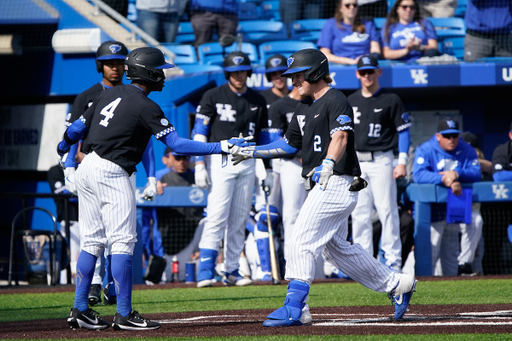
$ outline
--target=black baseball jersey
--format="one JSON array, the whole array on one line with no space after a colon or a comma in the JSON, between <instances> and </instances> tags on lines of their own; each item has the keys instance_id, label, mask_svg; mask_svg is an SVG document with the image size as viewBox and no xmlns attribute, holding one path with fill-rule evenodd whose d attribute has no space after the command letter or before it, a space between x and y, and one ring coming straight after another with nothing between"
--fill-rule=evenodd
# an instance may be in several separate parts
<instances>
[{"instance_id":1,"label":"black baseball jersey","mask_svg":"<svg viewBox=\"0 0 512 341\"><path fill-rule=\"evenodd\" d=\"M260 93L264 98L267 104L267 109L269 109L273 103L282 98L282 97L277 96L272 90L272 88L265 90L260 92Z\"/></svg>"},{"instance_id":2,"label":"black baseball jersey","mask_svg":"<svg viewBox=\"0 0 512 341\"><path fill-rule=\"evenodd\" d=\"M369 98L363 97L361 90L357 91L348 97L348 101L352 107L354 115L354 129L356 150L361 151L385 151L396 148L398 143L398 133L410 127L411 124L408 113L404 113L404 108L401 100L397 95L381 88L379 91Z\"/></svg>"},{"instance_id":3,"label":"black baseball jersey","mask_svg":"<svg viewBox=\"0 0 512 341\"><path fill-rule=\"evenodd\" d=\"M276 130L280 131L282 136L287 129L289 124L294 114L295 109L300 101L290 98L289 96L284 96L286 97L281 98L273 103L269 110L269 123L271 131Z\"/></svg>"},{"instance_id":4,"label":"black baseball jersey","mask_svg":"<svg viewBox=\"0 0 512 341\"><path fill-rule=\"evenodd\" d=\"M94 151L101 157L117 164L122 167L130 174L136 171L136 166L140 161L152 134L158 139L175 130L164 115L160 107L153 101L138 87L131 85L120 85L104 91L99 95L93 104L84 114L85 124L89 129L87 138L83 142L82 150L86 153Z\"/></svg>"},{"instance_id":5,"label":"black baseball jersey","mask_svg":"<svg viewBox=\"0 0 512 341\"><path fill-rule=\"evenodd\" d=\"M69 113L66 118L66 126L68 127L76 120L92 105L94 101L101 92L105 89L101 82L96 84L81 93L76 97L74 102Z\"/></svg>"},{"instance_id":6,"label":"black baseball jersey","mask_svg":"<svg viewBox=\"0 0 512 341\"><path fill-rule=\"evenodd\" d=\"M302 176L306 177L311 170L321 165L327 154L328 148L331 141L331 135L337 131L341 130L349 132L346 149L341 159L336 164L334 168L334 174L339 175L349 175L360 176L361 172L354 147L353 118L353 113L346 97L339 91L332 88L316 101L313 101L310 97L300 102L297 106L293 117L285 134L287 141L291 146L302 150L303 166Z\"/></svg>"},{"instance_id":7,"label":"black baseball jersey","mask_svg":"<svg viewBox=\"0 0 512 341\"><path fill-rule=\"evenodd\" d=\"M508 142L498 145L495 149L493 153L492 160L492 172L493 176L496 172L503 171L512 171L512 141L508 141Z\"/></svg>"},{"instance_id":8,"label":"black baseball jersey","mask_svg":"<svg viewBox=\"0 0 512 341\"><path fill-rule=\"evenodd\" d=\"M50 186L51 190L54 194L58 194L69 193L66 189L65 184L64 173L59 165L55 165L48 170L47 177L48 182ZM72 221L78 221L78 203L76 198L70 198L69 203L68 218ZM57 220L61 221L65 219L65 200L69 200L66 198L53 198L57 208Z\"/></svg>"},{"instance_id":9,"label":"black baseball jersey","mask_svg":"<svg viewBox=\"0 0 512 341\"><path fill-rule=\"evenodd\" d=\"M240 132L245 136L254 136L262 130L268 130L268 114L265 99L256 91L248 87L245 93L240 95L233 92L227 83L209 90L204 94L197 110L197 114L204 119L204 124L210 124L209 139L210 142L217 142L239 136Z\"/></svg>"}]
</instances>

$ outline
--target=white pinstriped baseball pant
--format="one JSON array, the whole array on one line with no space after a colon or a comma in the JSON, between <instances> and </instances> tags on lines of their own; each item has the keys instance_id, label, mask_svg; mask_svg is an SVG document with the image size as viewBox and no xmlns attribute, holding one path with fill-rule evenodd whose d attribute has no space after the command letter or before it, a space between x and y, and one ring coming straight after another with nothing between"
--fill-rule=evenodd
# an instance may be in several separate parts
<instances>
[{"instance_id":1,"label":"white pinstriped baseball pant","mask_svg":"<svg viewBox=\"0 0 512 341\"><path fill-rule=\"evenodd\" d=\"M397 204L397 194L396 181L393 176L393 161L394 157L392 151L373 153L374 161L360 162L360 166L362 173L361 177L365 179L368 183L368 187L360 192L358 202L356 207L352 213L352 235L354 243L359 243L369 254L373 255L373 227L371 218L374 207L377 211L380 220L382 224L381 247L384 253L386 260L386 265L391 266L397 269L401 268L401 252L400 223Z\"/></svg>"},{"instance_id":2,"label":"white pinstriped baseball pant","mask_svg":"<svg viewBox=\"0 0 512 341\"><path fill-rule=\"evenodd\" d=\"M352 176L334 176L330 178L327 188L323 192L317 184L309 193L297 219L291 234L291 244L295 246L290 249L290 256L286 264L286 280L299 280L311 284L314 278L316 261L322 251L325 259L353 279L368 288L380 292L391 292L398 284L401 275L391 270L386 266L378 261L364 250L359 244L352 244L346 240L348 231L348 218L356 205L359 192L350 192L348 189L353 180Z\"/></svg>"},{"instance_id":3,"label":"white pinstriped baseball pant","mask_svg":"<svg viewBox=\"0 0 512 341\"><path fill-rule=\"evenodd\" d=\"M245 230L250 211L254 188L255 178L255 159L249 159L235 166L232 165L231 156L228 155L227 165L222 168L222 154L212 154L207 165L208 172L212 183L209 191L207 209L207 216L199 245L199 249L208 249L219 250L220 241L225 237L224 254L226 272L231 272L239 268L239 260L241 252L244 248Z\"/></svg>"},{"instance_id":4,"label":"white pinstriped baseball pant","mask_svg":"<svg viewBox=\"0 0 512 341\"><path fill-rule=\"evenodd\" d=\"M112 248L112 254L128 254L132 256L136 241L136 206L134 190L127 172L120 166L108 160L99 157L94 151L86 155L76 172L77 187L79 194L79 211L81 249L99 258L104 249L110 244Z\"/></svg>"}]
</instances>

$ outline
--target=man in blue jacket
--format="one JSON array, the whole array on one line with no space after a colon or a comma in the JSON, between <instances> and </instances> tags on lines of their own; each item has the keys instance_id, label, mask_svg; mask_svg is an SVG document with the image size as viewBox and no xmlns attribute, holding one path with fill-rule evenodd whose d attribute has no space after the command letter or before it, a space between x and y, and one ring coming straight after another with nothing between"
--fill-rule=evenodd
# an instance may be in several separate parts
<instances>
[{"instance_id":1,"label":"man in blue jacket","mask_svg":"<svg viewBox=\"0 0 512 341\"><path fill-rule=\"evenodd\" d=\"M480 58L489 57L512 57L512 51L511 33L512 27L512 4L510 0L468 0L465 16L465 20L467 31L465 42L465 50L464 61L474 61Z\"/></svg>"},{"instance_id":2,"label":"man in blue jacket","mask_svg":"<svg viewBox=\"0 0 512 341\"><path fill-rule=\"evenodd\" d=\"M457 197L463 193L461 183L479 182L481 178L481 170L476 152L473 147L460 139L460 131L458 127L458 123L448 118L439 122L436 134L428 141L420 145L416 150L413 171L413 175L415 183L434 184L450 188ZM473 275L471 264L474 259L476 249L481 238L483 222L479 213L473 210L471 224L447 224L446 219L446 204L431 204L431 211L432 273L437 276ZM463 234L459 244L459 233Z\"/></svg>"}]
</instances>

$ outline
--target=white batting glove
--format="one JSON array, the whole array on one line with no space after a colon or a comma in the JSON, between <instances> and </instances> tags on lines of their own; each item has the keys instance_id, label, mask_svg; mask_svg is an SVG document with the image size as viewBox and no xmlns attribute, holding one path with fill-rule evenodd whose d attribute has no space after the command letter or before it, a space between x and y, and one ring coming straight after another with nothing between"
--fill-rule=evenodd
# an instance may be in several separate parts
<instances>
[{"instance_id":1,"label":"white batting glove","mask_svg":"<svg viewBox=\"0 0 512 341\"><path fill-rule=\"evenodd\" d=\"M147 201L153 201L154 199L157 194L157 190L156 186L157 182L155 177L148 177L147 180L148 180L145 188L142 194L143 199Z\"/></svg>"},{"instance_id":2,"label":"white batting glove","mask_svg":"<svg viewBox=\"0 0 512 341\"><path fill-rule=\"evenodd\" d=\"M253 158L255 147L256 146L252 146L242 147L236 146L232 148L231 154L232 156L231 160L234 166L235 165L236 165L243 161L248 159Z\"/></svg>"},{"instance_id":3,"label":"white batting glove","mask_svg":"<svg viewBox=\"0 0 512 341\"><path fill-rule=\"evenodd\" d=\"M78 196L78 193L75 180L75 168L73 167L69 167L64 169L65 185L67 191L76 196Z\"/></svg>"},{"instance_id":4,"label":"white batting glove","mask_svg":"<svg viewBox=\"0 0 512 341\"><path fill-rule=\"evenodd\" d=\"M262 181L262 188L267 195L270 195L271 191L273 187L273 171L269 169L268 171L267 169L267 174L266 178Z\"/></svg>"},{"instance_id":5,"label":"white batting glove","mask_svg":"<svg viewBox=\"0 0 512 341\"><path fill-rule=\"evenodd\" d=\"M223 152L229 154L233 154L234 150L234 148L239 148L254 145L254 143L247 142L253 139L253 136L242 137L244 136L241 132L239 137L232 137L232 138L228 140L224 140L220 141L221 145L221 148Z\"/></svg>"},{"instance_id":6,"label":"white batting glove","mask_svg":"<svg viewBox=\"0 0 512 341\"><path fill-rule=\"evenodd\" d=\"M195 165L195 183L199 188L203 189L207 189L211 184L211 183L205 164L201 163Z\"/></svg>"},{"instance_id":7,"label":"white batting glove","mask_svg":"<svg viewBox=\"0 0 512 341\"><path fill-rule=\"evenodd\" d=\"M312 178L312 180L320 185L320 190L325 190L327 186L328 182L330 178L333 174L333 169L335 165L334 161L330 159L324 159L321 165L317 167L310 171L310 172L307 176Z\"/></svg>"}]
</instances>

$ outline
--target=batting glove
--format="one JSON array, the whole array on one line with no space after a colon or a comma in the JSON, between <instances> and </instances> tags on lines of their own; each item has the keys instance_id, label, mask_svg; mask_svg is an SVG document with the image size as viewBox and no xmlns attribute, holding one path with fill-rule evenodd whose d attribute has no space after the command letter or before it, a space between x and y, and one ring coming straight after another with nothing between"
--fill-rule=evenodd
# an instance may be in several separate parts
<instances>
[{"instance_id":1,"label":"batting glove","mask_svg":"<svg viewBox=\"0 0 512 341\"><path fill-rule=\"evenodd\" d=\"M57 154L59 166L64 170L66 168L64 163L65 161L64 155L69 151L67 150L62 150L60 147L61 144L59 143L57 147Z\"/></svg>"},{"instance_id":2,"label":"batting glove","mask_svg":"<svg viewBox=\"0 0 512 341\"><path fill-rule=\"evenodd\" d=\"M267 169L267 174L266 178L262 181L262 188L267 195L267 196L270 195L271 191L273 187L273 172L270 168L268 171Z\"/></svg>"},{"instance_id":3,"label":"batting glove","mask_svg":"<svg viewBox=\"0 0 512 341\"><path fill-rule=\"evenodd\" d=\"M204 163L197 164L196 162L195 169L195 183L199 188L203 189L207 189L211 184L211 182L206 168Z\"/></svg>"},{"instance_id":4,"label":"batting glove","mask_svg":"<svg viewBox=\"0 0 512 341\"><path fill-rule=\"evenodd\" d=\"M238 148L240 148L254 145L255 143L250 142L246 142L253 139L253 136L242 137L244 136L241 132L239 137L234 137L228 140L224 140L220 141L222 151L227 154L233 154L234 150Z\"/></svg>"},{"instance_id":5,"label":"batting glove","mask_svg":"<svg viewBox=\"0 0 512 341\"><path fill-rule=\"evenodd\" d=\"M67 191L76 196L78 196L77 185L76 187L75 176L75 168L71 167L69 167L65 169L64 168L65 186Z\"/></svg>"},{"instance_id":6,"label":"batting glove","mask_svg":"<svg viewBox=\"0 0 512 341\"><path fill-rule=\"evenodd\" d=\"M153 201L157 193L156 182L157 184L157 182L155 177L148 177L147 180L148 178L147 184L142 194L143 199L147 201Z\"/></svg>"},{"instance_id":7,"label":"batting glove","mask_svg":"<svg viewBox=\"0 0 512 341\"><path fill-rule=\"evenodd\" d=\"M321 165L313 169L307 176L312 178L312 180L320 185L320 190L325 190L327 186L328 182L330 178L333 174L333 169L335 165L334 161L330 159L324 159Z\"/></svg>"}]
</instances>

